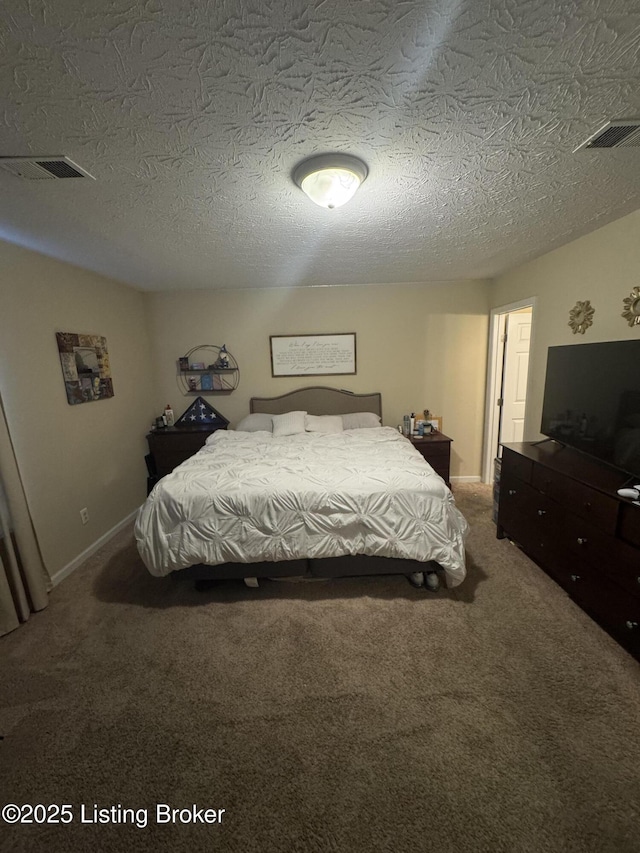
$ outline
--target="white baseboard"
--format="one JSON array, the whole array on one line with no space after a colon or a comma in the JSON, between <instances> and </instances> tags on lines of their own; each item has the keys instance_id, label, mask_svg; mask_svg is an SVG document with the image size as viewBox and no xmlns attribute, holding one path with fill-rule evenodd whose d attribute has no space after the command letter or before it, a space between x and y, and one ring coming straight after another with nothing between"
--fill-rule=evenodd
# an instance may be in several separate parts
<instances>
[{"instance_id":1,"label":"white baseboard","mask_svg":"<svg viewBox=\"0 0 640 853\"><path fill-rule=\"evenodd\" d=\"M91 556L96 552L108 541L134 519L138 512L138 509L136 509L82 552L73 560L50 577L52 586L55 587Z\"/></svg>"},{"instance_id":2,"label":"white baseboard","mask_svg":"<svg viewBox=\"0 0 640 853\"><path fill-rule=\"evenodd\" d=\"M472 475L470 476L451 476L450 478L451 482L460 482L477 483L481 482L481 477L478 475Z\"/></svg>"}]
</instances>

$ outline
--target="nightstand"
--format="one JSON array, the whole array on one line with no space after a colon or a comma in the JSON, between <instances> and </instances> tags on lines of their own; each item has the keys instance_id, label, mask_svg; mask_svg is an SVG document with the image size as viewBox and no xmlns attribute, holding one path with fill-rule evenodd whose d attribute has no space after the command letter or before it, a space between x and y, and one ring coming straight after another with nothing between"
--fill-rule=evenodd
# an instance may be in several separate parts
<instances>
[{"instance_id":1,"label":"nightstand","mask_svg":"<svg viewBox=\"0 0 640 853\"><path fill-rule=\"evenodd\" d=\"M446 484L450 487L450 447L452 442L451 438L439 432L435 432L423 437L413 436L408 439L437 473L442 477Z\"/></svg>"},{"instance_id":2,"label":"nightstand","mask_svg":"<svg viewBox=\"0 0 640 853\"><path fill-rule=\"evenodd\" d=\"M161 428L151 432L147 436L151 459L147 461L150 478L156 481L148 484L152 486L161 478L172 471L176 467L203 447L208 436L219 429L226 429L226 425L208 424L200 426L177 426Z\"/></svg>"}]
</instances>

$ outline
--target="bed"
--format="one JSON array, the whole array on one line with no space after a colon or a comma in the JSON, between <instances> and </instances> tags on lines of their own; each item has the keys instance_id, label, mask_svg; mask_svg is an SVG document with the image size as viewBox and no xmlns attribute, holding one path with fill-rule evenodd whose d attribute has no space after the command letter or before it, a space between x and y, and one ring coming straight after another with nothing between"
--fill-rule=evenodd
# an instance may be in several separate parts
<instances>
[{"instance_id":1,"label":"bed","mask_svg":"<svg viewBox=\"0 0 640 853\"><path fill-rule=\"evenodd\" d=\"M458 585L465 577L464 541L469 528L446 484L398 431L381 425L381 394L361 394L325 387L310 387L275 397L250 399L250 415L239 423L237 429L212 433L204 447L158 482L137 515L135 533L139 553L151 575L163 576L172 573L195 579L326 577L399 573L415 578L438 569L449 587Z\"/></svg>"}]
</instances>

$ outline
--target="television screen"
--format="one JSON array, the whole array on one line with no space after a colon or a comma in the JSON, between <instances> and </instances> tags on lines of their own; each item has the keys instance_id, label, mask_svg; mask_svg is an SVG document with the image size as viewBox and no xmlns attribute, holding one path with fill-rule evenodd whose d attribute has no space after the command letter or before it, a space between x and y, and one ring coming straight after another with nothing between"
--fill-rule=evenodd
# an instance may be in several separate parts
<instances>
[{"instance_id":1,"label":"television screen","mask_svg":"<svg viewBox=\"0 0 640 853\"><path fill-rule=\"evenodd\" d=\"M577 449L640 478L640 339L599 343L549 347L548 354L541 427L544 435Z\"/></svg>"}]
</instances>

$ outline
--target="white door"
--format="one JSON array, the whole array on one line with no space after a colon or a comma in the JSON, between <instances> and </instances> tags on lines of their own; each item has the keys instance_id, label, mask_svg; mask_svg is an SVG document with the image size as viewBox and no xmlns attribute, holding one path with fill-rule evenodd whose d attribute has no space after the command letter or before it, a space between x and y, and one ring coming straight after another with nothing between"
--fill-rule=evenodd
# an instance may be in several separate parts
<instances>
[{"instance_id":1,"label":"white door","mask_svg":"<svg viewBox=\"0 0 640 853\"><path fill-rule=\"evenodd\" d=\"M507 319L502 392L502 404L499 441L502 443L519 442L523 440L529 358L532 314L530 308L508 314Z\"/></svg>"}]
</instances>

